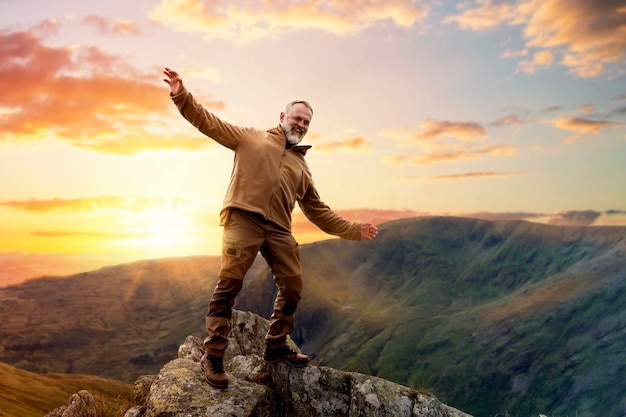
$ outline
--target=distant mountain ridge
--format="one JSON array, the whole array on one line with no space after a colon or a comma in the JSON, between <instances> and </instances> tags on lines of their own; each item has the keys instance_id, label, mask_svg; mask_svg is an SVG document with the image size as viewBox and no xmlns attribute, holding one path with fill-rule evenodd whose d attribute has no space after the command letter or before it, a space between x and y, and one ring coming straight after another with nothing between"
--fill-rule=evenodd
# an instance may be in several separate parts
<instances>
[{"instance_id":1,"label":"distant mountain ridge","mask_svg":"<svg viewBox=\"0 0 626 417\"><path fill-rule=\"evenodd\" d=\"M442 401L477 416L509 415L626 415L621 382L626 358L621 347L626 341L626 227L561 227L517 221L497 222L451 217L427 217L394 221L381 225L379 237L371 242L348 242L335 239L301 246L305 287L293 339L320 364L370 374L406 385L433 388ZM39 372L71 372L92 373L131 382L139 374L156 372L187 334L204 335L204 311L216 280L220 260L213 256L137 262L68 277L37 280L0 289L0 314L7 319L0 323L0 360ZM236 307L268 317L275 291L271 276L262 259L257 260L247 276Z\"/></svg>"}]
</instances>

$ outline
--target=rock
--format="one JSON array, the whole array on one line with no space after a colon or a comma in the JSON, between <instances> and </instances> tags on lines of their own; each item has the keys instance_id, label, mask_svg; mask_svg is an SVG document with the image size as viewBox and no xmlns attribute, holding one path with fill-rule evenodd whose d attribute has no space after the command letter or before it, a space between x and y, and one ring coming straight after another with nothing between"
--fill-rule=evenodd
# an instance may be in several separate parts
<instances>
[{"instance_id":1,"label":"rock","mask_svg":"<svg viewBox=\"0 0 626 417\"><path fill-rule=\"evenodd\" d=\"M145 417L204 416L230 416L235 417L258 416L264 415L259 411L267 408L272 402L271 398L272 392L268 387L236 378L231 378L229 390L218 390L213 388L206 383L198 362L185 358L172 361L165 365L152 385L149 398L147 400Z\"/></svg>"},{"instance_id":2,"label":"rock","mask_svg":"<svg viewBox=\"0 0 626 417\"><path fill-rule=\"evenodd\" d=\"M45 417L98 417L98 412L95 399L87 390L82 390L72 395L69 400L68 406L63 406L56 409L46 415Z\"/></svg>"},{"instance_id":3,"label":"rock","mask_svg":"<svg viewBox=\"0 0 626 417\"><path fill-rule=\"evenodd\" d=\"M165 365L156 376L142 375L135 381L135 406L126 411L125 417L335 417L472 417L467 414L444 404L435 398L398 384L379 378L357 373L340 371L328 367L311 365L303 368L293 368L284 363L268 364L263 361L264 338L269 325L267 320L251 313L234 311L228 347L225 356L225 367L230 379L229 389L223 390L216 389L207 384L199 363L204 348L202 340L190 335L178 349L178 357ZM94 400L88 392L82 391L72 396L68 407L61 407L45 417L97 417ZM289 338L288 342L293 349L300 350Z\"/></svg>"},{"instance_id":4,"label":"rock","mask_svg":"<svg viewBox=\"0 0 626 417\"><path fill-rule=\"evenodd\" d=\"M419 416L424 417L472 417L467 414L441 403L436 398L422 394L410 388L378 378L357 373L345 372L322 366L309 366L302 368L294 368L282 363L268 365L261 358L264 347L264 337L269 323L258 315L234 311L228 347L225 357L225 367L230 379L230 387L226 390L214 389L205 382L199 363L203 347L201 339L189 335L178 351L178 358L165 365L153 382L141 376L141 383L136 383L136 389L146 390L146 384L150 382L149 395L139 394L135 398L146 398L145 403L139 403L131 411L135 413L145 409L143 414L128 414L124 417L200 417L213 416L244 417L290 417L294 416L345 417ZM290 346L297 348L290 339Z\"/></svg>"}]
</instances>

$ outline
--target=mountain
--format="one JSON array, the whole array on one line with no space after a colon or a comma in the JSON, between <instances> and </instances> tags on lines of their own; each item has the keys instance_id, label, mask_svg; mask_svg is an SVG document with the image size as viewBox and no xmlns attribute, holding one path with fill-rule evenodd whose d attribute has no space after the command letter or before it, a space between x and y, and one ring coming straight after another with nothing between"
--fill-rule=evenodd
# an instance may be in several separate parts
<instances>
[{"instance_id":1,"label":"mountain","mask_svg":"<svg viewBox=\"0 0 626 417\"><path fill-rule=\"evenodd\" d=\"M305 286L293 338L318 364L380 377L401 384L432 389L443 402L479 417L498 415L626 415L626 402L621 381L625 369L626 315L626 227L563 227L518 221L498 222L448 217L427 217L395 221L381 225L378 238L368 242L349 242L336 239L300 246ZM37 372L70 372L91 373L131 382L139 374L154 373L171 358L171 353L188 334L204 336L204 313L220 267L218 257L191 257L138 262L60 278L44 278L1 289L0 360ZM258 259L250 270L235 307L269 317L275 291L272 278L262 259Z\"/></svg>"},{"instance_id":2,"label":"mountain","mask_svg":"<svg viewBox=\"0 0 626 417\"><path fill-rule=\"evenodd\" d=\"M0 316L4 317L0 325L0 360L37 373L86 373L132 382L138 374L154 372L166 361L172 358L178 345L187 335L198 333L203 327L206 305L216 281L219 258L190 258L137 262L64 277L45 277L28 281L20 285L0 288Z\"/></svg>"},{"instance_id":3,"label":"mountain","mask_svg":"<svg viewBox=\"0 0 626 417\"><path fill-rule=\"evenodd\" d=\"M42 375L23 370L0 362L0 416L7 417L40 417L62 404L67 402L68 396L77 391L84 389L90 390L97 399L96 403L103 415L118 415L132 404L133 396L133 387L128 384L91 375L78 375L50 374Z\"/></svg>"}]
</instances>

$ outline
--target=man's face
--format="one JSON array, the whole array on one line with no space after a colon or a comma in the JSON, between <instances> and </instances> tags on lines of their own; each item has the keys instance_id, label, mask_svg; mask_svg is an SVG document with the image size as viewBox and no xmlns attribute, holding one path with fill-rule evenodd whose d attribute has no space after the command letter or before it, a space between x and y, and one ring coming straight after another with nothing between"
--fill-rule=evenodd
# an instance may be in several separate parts
<instances>
[{"instance_id":1,"label":"man's face","mask_svg":"<svg viewBox=\"0 0 626 417\"><path fill-rule=\"evenodd\" d=\"M301 103L297 103L292 106L287 113L282 112L280 115L280 125L285 132L288 142L292 145L298 145L308 130L309 125L312 117L312 112L307 106Z\"/></svg>"}]
</instances>

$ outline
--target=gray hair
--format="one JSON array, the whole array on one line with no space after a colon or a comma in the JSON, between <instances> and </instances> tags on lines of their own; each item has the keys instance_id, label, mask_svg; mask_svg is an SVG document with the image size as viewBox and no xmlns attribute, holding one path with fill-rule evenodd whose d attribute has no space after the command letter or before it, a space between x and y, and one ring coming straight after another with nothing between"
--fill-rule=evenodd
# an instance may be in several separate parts
<instances>
[{"instance_id":1,"label":"gray hair","mask_svg":"<svg viewBox=\"0 0 626 417\"><path fill-rule=\"evenodd\" d=\"M291 108L295 105L298 104L302 104L306 106L311 112L311 114L313 114L313 110L312 107L309 102L302 100L294 100L287 104L285 108L285 113L288 113Z\"/></svg>"}]
</instances>

